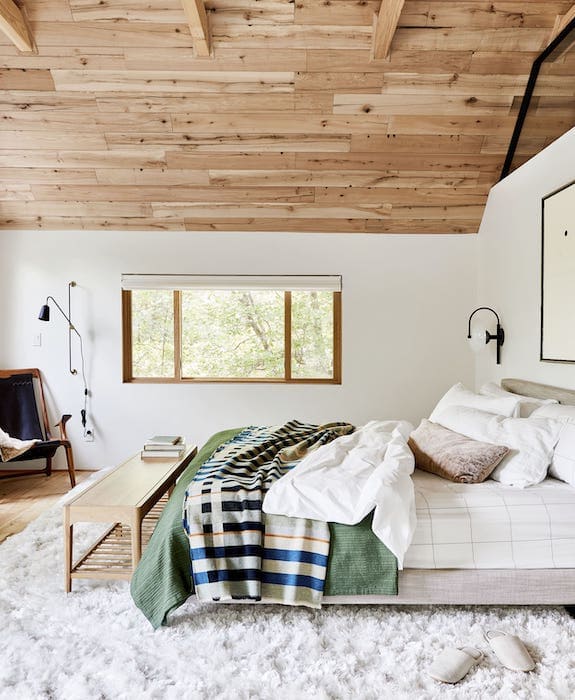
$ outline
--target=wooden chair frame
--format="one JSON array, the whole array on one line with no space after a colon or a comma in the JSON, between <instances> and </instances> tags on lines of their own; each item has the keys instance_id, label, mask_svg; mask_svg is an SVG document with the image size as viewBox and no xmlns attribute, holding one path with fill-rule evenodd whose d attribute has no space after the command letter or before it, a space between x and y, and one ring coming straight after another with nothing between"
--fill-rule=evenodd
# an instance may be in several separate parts
<instances>
[{"instance_id":1,"label":"wooden chair frame","mask_svg":"<svg viewBox=\"0 0 575 700\"><path fill-rule=\"evenodd\" d=\"M41 374L39 369L35 368L0 370L0 380L17 375L31 375L37 382L40 391L35 391L40 421L44 430L45 440L50 441L54 440L60 443L57 447L64 447L66 455L66 460L71 486L74 487L76 483L74 461L72 447L66 432L66 423L71 418L71 414L64 414L55 426L59 429L59 439L53 438L50 429ZM0 470L0 479L40 474L52 475L52 457L46 457L46 465L44 469L28 470Z\"/></svg>"}]
</instances>

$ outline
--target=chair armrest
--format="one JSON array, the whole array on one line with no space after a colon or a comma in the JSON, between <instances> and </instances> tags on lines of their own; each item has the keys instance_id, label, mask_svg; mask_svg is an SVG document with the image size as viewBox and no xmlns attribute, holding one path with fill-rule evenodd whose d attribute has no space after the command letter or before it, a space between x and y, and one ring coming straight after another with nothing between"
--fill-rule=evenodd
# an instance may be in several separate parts
<instances>
[{"instance_id":1,"label":"chair armrest","mask_svg":"<svg viewBox=\"0 0 575 700\"><path fill-rule=\"evenodd\" d=\"M61 419L55 426L59 428L60 436L61 441L68 441L66 429L66 424L72 416L71 414L64 414Z\"/></svg>"}]
</instances>

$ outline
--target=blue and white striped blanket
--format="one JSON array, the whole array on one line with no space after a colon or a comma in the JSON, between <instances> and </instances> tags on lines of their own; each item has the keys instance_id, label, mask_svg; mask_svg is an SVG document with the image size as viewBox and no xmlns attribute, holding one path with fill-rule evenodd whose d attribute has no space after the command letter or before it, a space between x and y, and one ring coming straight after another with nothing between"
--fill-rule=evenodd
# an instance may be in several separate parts
<instances>
[{"instance_id":1,"label":"blue and white striped blanket","mask_svg":"<svg viewBox=\"0 0 575 700\"><path fill-rule=\"evenodd\" d=\"M201 467L187 489L184 505L184 527L190 542L193 583L200 600L262 599L287 604L319 607L322 599L329 552L329 530L326 522L263 514L262 503L268 488L310 452L338 437L353 432L353 426L343 423L333 423L320 426L303 423L293 420L280 427L248 428L220 447Z\"/></svg>"}]
</instances>

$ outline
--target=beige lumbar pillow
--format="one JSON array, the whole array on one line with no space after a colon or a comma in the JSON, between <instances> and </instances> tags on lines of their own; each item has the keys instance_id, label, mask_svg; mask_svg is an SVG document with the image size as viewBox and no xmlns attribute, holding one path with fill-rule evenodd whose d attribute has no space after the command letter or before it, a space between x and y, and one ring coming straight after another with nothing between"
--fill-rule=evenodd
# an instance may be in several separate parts
<instances>
[{"instance_id":1,"label":"beige lumbar pillow","mask_svg":"<svg viewBox=\"0 0 575 700\"><path fill-rule=\"evenodd\" d=\"M415 456L416 467L452 481L462 483L479 483L485 480L509 451L509 447L477 441L443 427L424 418L417 429L411 433L408 444Z\"/></svg>"}]
</instances>

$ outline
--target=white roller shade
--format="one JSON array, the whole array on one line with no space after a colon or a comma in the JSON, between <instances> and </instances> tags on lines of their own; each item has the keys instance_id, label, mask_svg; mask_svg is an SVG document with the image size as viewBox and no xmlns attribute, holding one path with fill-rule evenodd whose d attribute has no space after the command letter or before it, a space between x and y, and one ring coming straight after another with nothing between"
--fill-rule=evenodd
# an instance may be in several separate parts
<instances>
[{"instance_id":1,"label":"white roller shade","mask_svg":"<svg viewBox=\"0 0 575 700\"><path fill-rule=\"evenodd\" d=\"M196 275L178 274L174 275L158 274L122 274L122 290L155 289L182 290L186 289L211 290L261 290L306 291L325 291L340 292L342 285L340 275L272 275L268 276L256 275Z\"/></svg>"}]
</instances>

